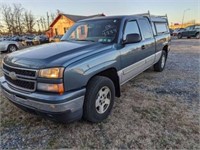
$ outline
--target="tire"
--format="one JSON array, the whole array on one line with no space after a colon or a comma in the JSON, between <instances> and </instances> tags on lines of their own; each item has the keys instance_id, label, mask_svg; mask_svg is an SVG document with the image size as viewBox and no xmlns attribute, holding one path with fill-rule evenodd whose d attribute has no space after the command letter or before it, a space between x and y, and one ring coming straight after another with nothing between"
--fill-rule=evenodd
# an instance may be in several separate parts
<instances>
[{"instance_id":1,"label":"tire","mask_svg":"<svg viewBox=\"0 0 200 150\"><path fill-rule=\"evenodd\" d=\"M91 79L92 80L88 83L87 87L85 100L83 108L83 118L88 121L95 123L101 122L102 121L108 117L111 112L114 103L115 93L115 88L113 82L109 78L101 76L95 76L95 77Z\"/></svg>"},{"instance_id":2,"label":"tire","mask_svg":"<svg viewBox=\"0 0 200 150\"><path fill-rule=\"evenodd\" d=\"M154 71L161 72L164 70L166 64L167 56L166 51L163 50L162 53L161 57L158 62L154 65Z\"/></svg>"},{"instance_id":3,"label":"tire","mask_svg":"<svg viewBox=\"0 0 200 150\"><path fill-rule=\"evenodd\" d=\"M195 39L199 39L200 38L200 34L198 32L195 37L197 38Z\"/></svg>"},{"instance_id":4,"label":"tire","mask_svg":"<svg viewBox=\"0 0 200 150\"><path fill-rule=\"evenodd\" d=\"M8 46L7 51L11 53L12 52L18 51L16 50L18 49L16 45L12 44Z\"/></svg>"},{"instance_id":5,"label":"tire","mask_svg":"<svg viewBox=\"0 0 200 150\"><path fill-rule=\"evenodd\" d=\"M177 35L178 39L181 39L182 37L182 35L180 33Z\"/></svg>"}]
</instances>

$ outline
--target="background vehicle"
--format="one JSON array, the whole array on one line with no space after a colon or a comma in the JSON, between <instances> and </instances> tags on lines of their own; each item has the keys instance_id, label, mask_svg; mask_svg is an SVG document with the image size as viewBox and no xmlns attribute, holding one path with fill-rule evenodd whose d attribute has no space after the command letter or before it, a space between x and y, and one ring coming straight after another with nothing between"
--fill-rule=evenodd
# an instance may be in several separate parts
<instances>
[{"instance_id":1,"label":"background vehicle","mask_svg":"<svg viewBox=\"0 0 200 150\"><path fill-rule=\"evenodd\" d=\"M36 37L34 36L27 36L23 38L22 44L25 45L30 46L34 44L33 41L33 39Z\"/></svg>"},{"instance_id":2,"label":"background vehicle","mask_svg":"<svg viewBox=\"0 0 200 150\"><path fill-rule=\"evenodd\" d=\"M179 32L183 31L185 29L183 28L177 28L179 29L175 29L173 32L173 36L177 36Z\"/></svg>"},{"instance_id":3,"label":"background vehicle","mask_svg":"<svg viewBox=\"0 0 200 150\"><path fill-rule=\"evenodd\" d=\"M198 39L200 38L200 25L192 25L194 26L190 26L186 28L178 33L177 37L180 39L183 37L185 37L189 38L194 37Z\"/></svg>"},{"instance_id":4,"label":"background vehicle","mask_svg":"<svg viewBox=\"0 0 200 150\"><path fill-rule=\"evenodd\" d=\"M36 36L32 41L34 45L40 45L38 44L48 43L49 41L48 37L45 35L38 35L40 36Z\"/></svg>"},{"instance_id":5,"label":"background vehicle","mask_svg":"<svg viewBox=\"0 0 200 150\"><path fill-rule=\"evenodd\" d=\"M49 39L49 42L59 42L63 35L57 35Z\"/></svg>"},{"instance_id":6,"label":"background vehicle","mask_svg":"<svg viewBox=\"0 0 200 150\"><path fill-rule=\"evenodd\" d=\"M169 29L171 37L172 36L173 36L174 29L173 31L173 29Z\"/></svg>"},{"instance_id":7,"label":"background vehicle","mask_svg":"<svg viewBox=\"0 0 200 150\"><path fill-rule=\"evenodd\" d=\"M170 35L168 25L168 21L166 16L158 17L151 17L149 13L145 14L128 16L118 16L102 17L83 20L78 22L62 37L61 42L46 44L42 46L33 47L22 52L14 53L7 56L3 59L3 66L4 76L1 80L2 92L8 99L21 108L30 112L36 112L36 114L41 114L51 119L64 122L76 120L82 118L92 122L99 122L107 118L111 112L114 102L115 96L118 97L121 95L120 90L120 86L144 71L149 67L154 66L154 70L160 72L164 70L170 46Z\"/></svg>"},{"instance_id":8,"label":"background vehicle","mask_svg":"<svg viewBox=\"0 0 200 150\"><path fill-rule=\"evenodd\" d=\"M1 41L0 44L0 52L13 52L19 49L20 46L18 42L12 41Z\"/></svg>"}]
</instances>

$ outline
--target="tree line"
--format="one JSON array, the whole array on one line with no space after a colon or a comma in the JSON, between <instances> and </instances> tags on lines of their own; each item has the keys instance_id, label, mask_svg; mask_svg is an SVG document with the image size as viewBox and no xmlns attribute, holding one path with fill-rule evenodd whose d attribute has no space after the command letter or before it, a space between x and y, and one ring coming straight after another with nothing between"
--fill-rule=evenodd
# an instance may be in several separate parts
<instances>
[{"instance_id":1,"label":"tree line","mask_svg":"<svg viewBox=\"0 0 200 150\"><path fill-rule=\"evenodd\" d=\"M24 8L23 8L21 4L12 4L14 5L1 4L0 7L1 7L0 10L2 17L2 19L0 23L0 32L6 32L2 30L5 29L6 29L8 33L13 34L33 33L36 32L42 32L48 29L49 25L55 18L58 12L60 11L57 11L57 13L52 13L44 15L39 17L34 16L34 14L30 11L29 11Z\"/></svg>"}]
</instances>

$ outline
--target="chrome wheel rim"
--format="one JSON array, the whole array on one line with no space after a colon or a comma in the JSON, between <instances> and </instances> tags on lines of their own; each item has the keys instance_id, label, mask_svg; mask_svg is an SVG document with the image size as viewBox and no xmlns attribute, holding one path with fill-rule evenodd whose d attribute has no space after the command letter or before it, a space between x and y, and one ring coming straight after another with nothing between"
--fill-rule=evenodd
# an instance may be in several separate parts
<instances>
[{"instance_id":1,"label":"chrome wheel rim","mask_svg":"<svg viewBox=\"0 0 200 150\"><path fill-rule=\"evenodd\" d=\"M164 68L165 64L165 55L163 55L162 58L161 63L161 67Z\"/></svg>"},{"instance_id":2,"label":"chrome wheel rim","mask_svg":"<svg viewBox=\"0 0 200 150\"><path fill-rule=\"evenodd\" d=\"M108 108L109 108L111 100L111 93L110 89L106 86L105 86L101 88L98 93L95 105L96 111L100 114L101 114L105 113Z\"/></svg>"},{"instance_id":3,"label":"chrome wheel rim","mask_svg":"<svg viewBox=\"0 0 200 150\"><path fill-rule=\"evenodd\" d=\"M11 46L10 49L11 53L12 52L16 51L16 47L15 46Z\"/></svg>"}]
</instances>

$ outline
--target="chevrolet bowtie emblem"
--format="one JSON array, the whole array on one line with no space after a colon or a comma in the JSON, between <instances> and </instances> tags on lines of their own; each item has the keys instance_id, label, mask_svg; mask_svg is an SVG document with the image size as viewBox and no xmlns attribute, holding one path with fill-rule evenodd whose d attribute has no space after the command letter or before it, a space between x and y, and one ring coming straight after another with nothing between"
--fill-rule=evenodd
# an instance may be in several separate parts
<instances>
[{"instance_id":1,"label":"chevrolet bowtie emblem","mask_svg":"<svg viewBox=\"0 0 200 150\"><path fill-rule=\"evenodd\" d=\"M10 72L9 75L12 80L16 80L17 78L16 73L14 72Z\"/></svg>"}]
</instances>

